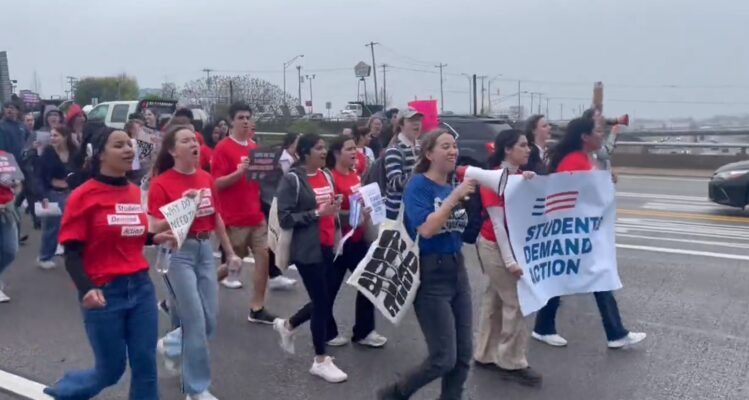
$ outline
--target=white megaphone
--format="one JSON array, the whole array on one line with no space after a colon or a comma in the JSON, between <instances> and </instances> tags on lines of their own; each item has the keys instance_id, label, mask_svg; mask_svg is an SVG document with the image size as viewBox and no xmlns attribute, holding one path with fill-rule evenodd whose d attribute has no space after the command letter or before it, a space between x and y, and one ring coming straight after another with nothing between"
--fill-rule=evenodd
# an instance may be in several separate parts
<instances>
[{"instance_id":1,"label":"white megaphone","mask_svg":"<svg viewBox=\"0 0 749 400\"><path fill-rule=\"evenodd\" d=\"M473 179L481 186L485 187L493 191L499 196L503 196L508 177L508 171L505 169L487 170L471 166L461 166L456 169L456 174L458 181L462 181L465 179Z\"/></svg>"}]
</instances>

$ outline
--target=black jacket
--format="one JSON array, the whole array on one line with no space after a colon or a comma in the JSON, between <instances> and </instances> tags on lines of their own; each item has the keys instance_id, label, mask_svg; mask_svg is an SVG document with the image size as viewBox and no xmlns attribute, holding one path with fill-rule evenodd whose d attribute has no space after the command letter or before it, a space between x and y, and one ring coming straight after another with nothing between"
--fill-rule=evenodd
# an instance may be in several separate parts
<instances>
[{"instance_id":1,"label":"black jacket","mask_svg":"<svg viewBox=\"0 0 749 400\"><path fill-rule=\"evenodd\" d=\"M304 169L300 167L291 169L281 180L276 194L277 198L279 223L282 229L293 229L293 233L289 251L291 263L312 264L322 263L323 259L320 242L320 236L319 219L315 214L317 207L316 197L313 189L309 183Z\"/></svg>"},{"instance_id":2,"label":"black jacket","mask_svg":"<svg viewBox=\"0 0 749 400\"><path fill-rule=\"evenodd\" d=\"M546 175L549 173L548 168L546 161L541 158L539 148L535 145L530 145L530 154L527 165L521 167L521 170L526 171L532 171L539 175Z\"/></svg>"}]
</instances>

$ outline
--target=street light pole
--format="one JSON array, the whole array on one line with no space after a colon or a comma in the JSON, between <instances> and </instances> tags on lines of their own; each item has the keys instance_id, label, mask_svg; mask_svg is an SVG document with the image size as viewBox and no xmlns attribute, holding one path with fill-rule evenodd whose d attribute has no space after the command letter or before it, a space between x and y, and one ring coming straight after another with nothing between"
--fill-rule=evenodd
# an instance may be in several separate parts
<instances>
[{"instance_id":1,"label":"street light pole","mask_svg":"<svg viewBox=\"0 0 749 400\"><path fill-rule=\"evenodd\" d=\"M298 71L298 95L299 105L302 105L301 84L302 84L301 70L302 66L298 65L296 67Z\"/></svg>"},{"instance_id":2,"label":"street light pole","mask_svg":"<svg viewBox=\"0 0 749 400\"><path fill-rule=\"evenodd\" d=\"M367 44L366 43L365 47L370 47L371 51L372 59L372 70L374 78L375 98L375 104L379 104L378 96L379 96L378 92L377 73L377 68L375 60L375 57L374 46L380 44L377 42L371 42Z\"/></svg>"},{"instance_id":3,"label":"street light pole","mask_svg":"<svg viewBox=\"0 0 749 400\"><path fill-rule=\"evenodd\" d=\"M301 54L294 57L288 61L283 63L283 96L284 96L283 100L283 104L287 106L286 96L287 92L286 91L286 71L289 65L299 58L303 58L304 56L305 55Z\"/></svg>"},{"instance_id":4,"label":"street light pole","mask_svg":"<svg viewBox=\"0 0 749 400\"><path fill-rule=\"evenodd\" d=\"M312 85L312 81L316 76L317 75L313 74L311 75L305 75L306 79L309 81L310 99L310 114L314 113L313 112L313 96Z\"/></svg>"}]
</instances>

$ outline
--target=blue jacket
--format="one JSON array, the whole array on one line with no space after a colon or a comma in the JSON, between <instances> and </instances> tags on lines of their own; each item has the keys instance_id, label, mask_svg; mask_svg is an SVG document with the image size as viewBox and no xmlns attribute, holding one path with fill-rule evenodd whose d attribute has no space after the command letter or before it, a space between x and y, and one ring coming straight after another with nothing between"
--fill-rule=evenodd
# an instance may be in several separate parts
<instances>
[{"instance_id":1,"label":"blue jacket","mask_svg":"<svg viewBox=\"0 0 749 400\"><path fill-rule=\"evenodd\" d=\"M0 150L6 151L14 156L18 162L20 162L24 144L25 144L27 132L23 124L19 122L5 119L0 122Z\"/></svg>"}]
</instances>

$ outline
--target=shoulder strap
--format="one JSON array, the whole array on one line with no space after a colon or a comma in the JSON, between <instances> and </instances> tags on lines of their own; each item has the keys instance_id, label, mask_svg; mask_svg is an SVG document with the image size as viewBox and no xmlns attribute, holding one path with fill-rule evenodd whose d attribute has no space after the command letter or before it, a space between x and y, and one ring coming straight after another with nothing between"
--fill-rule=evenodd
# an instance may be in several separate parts
<instances>
[{"instance_id":1,"label":"shoulder strap","mask_svg":"<svg viewBox=\"0 0 749 400\"><path fill-rule=\"evenodd\" d=\"M300 181L299 177L295 172L291 171L290 174L292 174L294 176L296 183L296 203L298 203L299 199L301 182Z\"/></svg>"}]
</instances>

